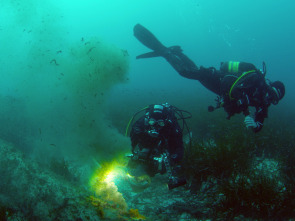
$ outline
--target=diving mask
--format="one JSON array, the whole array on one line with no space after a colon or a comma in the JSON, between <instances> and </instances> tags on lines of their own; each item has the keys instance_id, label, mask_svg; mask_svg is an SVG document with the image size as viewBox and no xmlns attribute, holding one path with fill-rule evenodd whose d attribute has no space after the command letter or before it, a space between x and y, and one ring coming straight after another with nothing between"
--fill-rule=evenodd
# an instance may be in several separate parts
<instances>
[{"instance_id":1,"label":"diving mask","mask_svg":"<svg viewBox=\"0 0 295 221\"><path fill-rule=\"evenodd\" d=\"M165 126L165 121L163 120L155 120L154 118L150 118L148 122L150 126L156 126L157 125L161 127Z\"/></svg>"}]
</instances>

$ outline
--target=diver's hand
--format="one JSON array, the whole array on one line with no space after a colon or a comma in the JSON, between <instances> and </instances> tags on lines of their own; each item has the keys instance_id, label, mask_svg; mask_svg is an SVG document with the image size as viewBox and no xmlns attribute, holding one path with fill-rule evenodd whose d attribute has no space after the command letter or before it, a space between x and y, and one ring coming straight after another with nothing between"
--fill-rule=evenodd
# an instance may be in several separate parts
<instances>
[{"instance_id":1,"label":"diver's hand","mask_svg":"<svg viewBox=\"0 0 295 221\"><path fill-rule=\"evenodd\" d=\"M252 117L248 115L247 117L246 115L244 122L246 127L249 128L249 127L256 128L259 126L257 122L255 122L255 121Z\"/></svg>"}]
</instances>

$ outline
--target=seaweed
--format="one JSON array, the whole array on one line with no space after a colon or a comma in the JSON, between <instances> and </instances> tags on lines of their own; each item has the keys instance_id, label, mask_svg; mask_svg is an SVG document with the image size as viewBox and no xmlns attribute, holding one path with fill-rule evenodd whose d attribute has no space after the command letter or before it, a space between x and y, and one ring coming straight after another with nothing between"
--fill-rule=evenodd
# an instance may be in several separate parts
<instances>
[{"instance_id":1,"label":"seaweed","mask_svg":"<svg viewBox=\"0 0 295 221\"><path fill-rule=\"evenodd\" d=\"M186 147L184 163L183 163L185 168L187 172L187 176L190 176L195 182L206 181L210 177L214 177L219 180L225 179L229 177L233 174L239 173L248 170L250 164L255 153L256 147L252 140L248 138L240 131L233 131L225 136L215 139L204 140L200 142L196 142L191 145Z\"/></svg>"},{"instance_id":2,"label":"seaweed","mask_svg":"<svg viewBox=\"0 0 295 221\"><path fill-rule=\"evenodd\" d=\"M217 211L222 212L223 216L227 219L231 219L241 214L245 217L253 218L258 219L273 218L275 217L280 218L277 214L282 203L284 198L284 186L278 185L279 181L276 179L272 179L266 176L258 176L250 172L247 174L241 174L234 176L227 180L222 183L219 190L224 195L224 199L217 209Z\"/></svg>"},{"instance_id":3,"label":"seaweed","mask_svg":"<svg viewBox=\"0 0 295 221\"><path fill-rule=\"evenodd\" d=\"M295 218L295 175L294 127L293 129L294 116L290 115L282 118L279 112L272 115L272 121L266 121L263 130L259 133L255 134L236 123L239 118L231 119L231 122L219 119L210 125L205 126L204 122L209 122L207 117L202 118L201 125L204 130L200 137L195 138L191 146L186 146L183 165L186 176L190 178L190 183L189 187L190 191L198 196L203 196L205 203L201 210L205 211L207 207L210 208L210 212L203 213L205 217L220 220L243 220L247 219L270 220L285 220Z\"/></svg>"}]
</instances>

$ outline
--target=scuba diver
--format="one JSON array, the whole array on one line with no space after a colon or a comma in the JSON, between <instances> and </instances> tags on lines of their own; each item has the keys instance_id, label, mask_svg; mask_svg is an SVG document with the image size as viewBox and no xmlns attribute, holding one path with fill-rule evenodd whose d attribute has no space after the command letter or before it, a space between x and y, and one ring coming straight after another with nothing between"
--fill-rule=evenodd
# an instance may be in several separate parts
<instances>
[{"instance_id":1,"label":"scuba diver","mask_svg":"<svg viewBox=\"0 0 295 221\"><path fill-rule=\"evenodd\" d=\"M229 119L235 114L243 113L245 117L244 123L247 128L252 128L255 133L262 129L264 120L268 115L268 108L271 104L276 105L285 96L285 87L283 83L279 81L271 82L265 78L266 72L265 62L263 65L263 70L257 69L253 64L244 62L233 62L233 61L221 63L220 70L217 70L213 67L206 68L202 66L198 67L184 54L183 54L180 46L165 47L151 32L138 23L134 28L134 35L140 42L153 51L137 56L136 59L156 57L164 57L176 71L182 76L189 79L197 80L209 90L217 94L216 105L215 107L211 106L207 107L209 112L222 107L224 108L228 115L227 119ZM250 113L249 107L255 107L256 110L253 117Z\"/></svg>"},{"instance_id":2,"label":"scuba diver","mask_svg":"<svg viewBox=\"0 0 295 221\"><path fill-rule=\"evenodd\" d=\"M183 112L189 113L187 111L180 110L173 106L166 103L162 104L150 105L136 113L129 122L126 132L126 136L128 133L128 129L135 116L142 111L145 110L145 114L136 121L132 126L130 134L132 149L132 153L128 164L129 172L132 175L138 176L142 171L152 177L158 173L163 174L167 172L168 176L168 184L169 190L186 184L186 179L181 174L181 161L184 155L183 134L183 130L178 123L178 120L183 120L183 128L185 125L188 131L188 128L184 120L192 116L184 117Z\"/></svg>"}]
</instances>

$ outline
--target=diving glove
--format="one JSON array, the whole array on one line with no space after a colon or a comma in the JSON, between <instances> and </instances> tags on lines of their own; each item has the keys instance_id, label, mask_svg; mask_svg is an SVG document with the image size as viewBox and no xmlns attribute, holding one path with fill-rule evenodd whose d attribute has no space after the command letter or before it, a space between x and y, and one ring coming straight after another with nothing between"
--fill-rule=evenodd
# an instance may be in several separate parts
<instances>
[{"instance_id":1,"label":"diving glove","mask_svg":"<svg viewBox=\"0 0 295 221\"><path fill-rule=\"evenodd\" d=\"M249 127L256 128L259 126L257 122L255 122L255 121L252 117L248 115L247 117L246 115L244 122L246 127L249 128Z\"/></svg>"}]
</instances>

